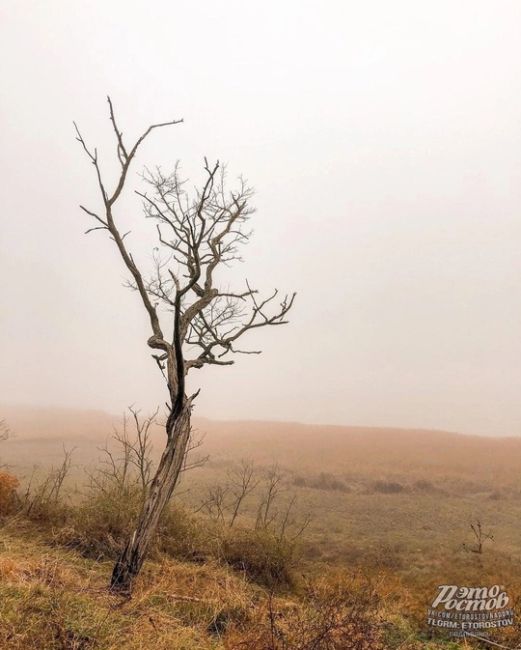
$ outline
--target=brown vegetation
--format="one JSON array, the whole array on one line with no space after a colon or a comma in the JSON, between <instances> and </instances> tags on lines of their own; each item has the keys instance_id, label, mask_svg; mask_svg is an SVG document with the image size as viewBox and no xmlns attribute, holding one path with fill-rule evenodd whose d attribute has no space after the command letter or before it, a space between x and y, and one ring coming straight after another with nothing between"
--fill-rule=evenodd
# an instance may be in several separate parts
<instances>
[{"instance_id":1,"label":"brown vegetation","mask_svg":"<svg viewBox=\"0 0 521 650\"><path fill-rule=\"evenodd\" d=\"M124 604L107 596L103 585L141 504L143 484L138 464L129 462L124 481L125 448L134 443L134 428L127 428L126 444L107 441L114 463L101 451L104 461L89 465L87 477L76 461L72 463L56 501L51 481L45 468L20 476L19 505L36 503L4 519L0 557L8 577L0 579L4 619L11 622L9 648L39 648L36 638L52 639L50 648L87 641L98 648L145 648L149 639L159 637L158 648L311 648L318 628L334 649L344 647L349 629L360 629L376 648L407 650L461 647L427 630L424 615L440 580L466 584L504 584L516 603L521 595L521 584L517 578L521 553L517 522L521 512L521 478L514 478L519 457L505 452L503 464L478 477L471 468L487 445L496 444L495 459L514 443L508 440L483 441L462 437L455 447L466 445L469 470L461 456L451 460L452 435L438 455L447 459L446 472L436 462L420 476L411 465L423 463L423 442L407 448L407 468L387 466L378 446L365 465L347 465L339 452L323 474L318 454L324 443L315 441L316 465L310 465L305 446L312 444L303 433L303 444L292 442L298 457L281 454L276 468L260 452L253 462L245 460L251 430L245 425L247 435L221 434L219 445L221 456L213 454L209 463L194 470L189 491L182 485L167 513L151 549L151 566L139 580L132 601ZM321 610L317 593L333 593L341 581L345 586L341 611ZM462 544L477 550L479 541L468 527L479 520L485 535L494 535L494 543L483 539L482 552L467 552ZM375 593L366 607L370 615L360 621L352 602L365 602L366 588ZM514 647L521 639L516 628L495 637ZM19 436L2 444L5 457L22 447ZM15 552L32 539L36 542L23 561ZM49 571L65 581L49 590ZM49 555L55 558L57 569L39 566ZM61 461L53 455L51 476L58 476ZM85 586L80 595L70 590L74 581ZM22 611L29 624L26 630L14 609ZM335 479L349 487L347 491L333 487ZM211 432L204 444L212 450ZM151 427L151 446L157 432ZM52 621L53 629L40 629ZM62 576L74 572L74 580Z\"/></svg>"},{"instance_id":2,"label":"brown vegetation","mask_svg":"<svg viewBox=\"0 0 521 650\"><path fill-rule=\"evenodd\" d=\"M0 471L0 516L5 516L11 514L17 508L17 495L16 491L19 486L19 482L16 477L4 471Z\"/></svg>"}]
</instances>

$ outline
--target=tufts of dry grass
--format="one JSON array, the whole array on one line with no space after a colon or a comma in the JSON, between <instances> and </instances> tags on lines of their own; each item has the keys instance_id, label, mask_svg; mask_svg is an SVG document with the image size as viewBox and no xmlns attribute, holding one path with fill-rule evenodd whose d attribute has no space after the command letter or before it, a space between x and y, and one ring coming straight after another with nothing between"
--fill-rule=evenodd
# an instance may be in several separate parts
<instances>
[{"instance_id":1,"label":"tufts of dry grass","mask_svg":"<svg viewBox=\"0 0 521 650\"><path fill-rule=\"evenodd\" d=\"M158 650L227 648L242 648L279 650L292 648L304 650L314 648L377 649L378 627L370 621L377 603L373 594L351 584L322 582L305 588L302 600L278 597L260 588L215 562L197 565L169 560L161 563L151 563L135 586L132 599L124 600L110 595L104 586L111 566L80 557L74 552L43 546L41 541L28 543L4 534L0 563L0 646L6 650L86 650L90 648L141 650L153 647ZM327 640L327 645L315 645L318 637ZM344 645L349 636L351 645Z\"/></svg>"},{"instance_id":2,"label":"tufts of dry grass","mask_svg":"<svg viewBox=\"0 0 521 650\"><path fill-rule=\"evenodd\" d=\"M111 595L106 588L112 563L86 558L76 551L48 545L42 532L38 533L33 524L18 521L0 530L0 647L5 650L206 650L436 650L455 648L459 646L420 638L413 617L405 617L404 612L418 606L415 591L393 576L379 576L371 579L344 571L321 571L319 576L301 577L291 590L283 593L254 584L247 577L216 560L209 560L199 564L163 557L161 561L150 561L135 584L131 600Z\"/></svg>"},{"instance_id":3,"label":"tufts of dry grass","mask_svg":"<svg viewBox=\"0 0 521 650\"><path fill-rule=\"evenodd\" d=\"M46 548L41 542L28 544L4 533L0 555L0 648L7 650L81 650L89 648L141 650L152 647L159 650L222 648L221 636L230 622L243 624L247 619L254 593L244 581L218 566L200 566L170 562L159 565L152 563L136 586L132 600L123 600L110 594L106 588L111 564L96 562L58 548Z\"/></svg>"},{"instance_id":4,"label":"tufts of dry grass","mask_svg":"<svg viewBox=\"0 0 521 650\"><path fill-rule=\"evenodd\" d=\"M227 648L247 648L253 650L384 650L382 628L379 619L379 596L371 584L357 576L351 576L343 572L335 575L308 582L303 588L299 600L289 600L285 602L275 598L271 591L258 611L257 623L242 635L227 638Z\"/></svg>"},{"instance_id":5,"label":"tufts of dry grass","mask_svg":"<svg viewBox=\"0 0 521 650\"><path fill-rule=\"evenodd\" d=\"M296 561L296 548L295 543L285 538L279 537L269 530L265 529L243 529L227 529L223 535L221 548L222 558L233 568L244 573L248 578L271 589L280 587L289 588L294 584L294 572Z\"/></svg>"},{"instance_id":6,"label":"tufts of dry grass","mask_svg":"<svg viewBox=\"0 0 521 650\"><path fill-rule=\"evenodd\" d=\"M4 471L0 471L0 516L5 516L11 514L15 509L17 504L16 491L19 486L19 481L15 476Z\"/></svg>"}]
</instances>

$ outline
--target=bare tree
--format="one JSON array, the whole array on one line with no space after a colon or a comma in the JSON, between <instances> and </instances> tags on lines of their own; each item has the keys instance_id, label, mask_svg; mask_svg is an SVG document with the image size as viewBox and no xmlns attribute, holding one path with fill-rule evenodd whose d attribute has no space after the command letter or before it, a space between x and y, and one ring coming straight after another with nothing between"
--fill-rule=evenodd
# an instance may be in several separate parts
<instances>
[{"instance_id":1,"label":"bare tree","mask_svg":"<svg viewBox=\"0 0 521 650\"><path fill-rule=\"evenodd\" d=\"M269 469L266 481L265 493L258 507L256 523L256 528L267 528L277 519L279 512L273 509L274 505L280 492L283 476L277 465L274 465Z\"/></svg>"},{"instance_id":2,"label":"bare tree","mask_svg":"<svg viewBox=\"0 0 521 650\"><path fill-rule=\"evenodd\" d=\"M226 501L229 489L225 486L216 485L208 488L206 497L202 504L196 511L197 512L201 510L205 511L208 516L216 522L223 523L225 518L225 512L228 508Z\"/></svg>"},{"instance_id":3,"label":"bare tree","mask_svg":"<svg viewBox=\"0 0 521 650\"><path fill-rule=\"evenodd\" d=\"M123 490L138 484L144 497L145 497L152 478L153 469L152 450L150 435L150 428L157 420L158 408L150 416L140 417L140 411L131 406L127 408L131 416L123 415L122 428L114 428L111 440L99 449L103 454L100 465L95 472L87 472L92 486L104 492L115 487Z\"/></svg>"},{"instance_id":4,"label":"bare tree","mask_svg":"<svg viewBox=\"0 0 521 650\"><path fill-rule=\"evenodd\" d=\"M224 524L226 517L226 513L230 513L229 519L226 526L233 527L241 510L244 501L255 489L259 484L260 480L255 475L255 469L252 461L243 460L239 466L228 472L227 477L228 481L226 485L213 485L208 488L205 497L195 512L203 511L215 521Z\"/></svg>"},{"instance_id":5,"label":"bare tree","mask_svg":"<svg viewBox=\"0 0 521 650\"><path fill-rule=\"evenodd\" d=\"M194 513L203 511L218 524L224 525L228 528L233 528L244 505L247 497L256 491L260 485L260 491L254 524L256 530L272 534L279 543L293 544L300 538L312 520L308 513L302 517L294 514L297 499L295 494L279 508L283 491L283 483L284 477L277 465L270 467L266 473L262 484L252 461L244 461L227 473L228 482L224 485L214 485L207 488L206 496Z\"/></svg>"},{"instance_id":6,"label":"bare tree","mask_svg":"<svg viewBox=\"0 0 521 650\"><path fill-rule=\"evenodd\" d=\"M474 545L468 545L465 543L462 544L464 550L481 555L483 552L483 548L484 544L488 541L494 541L494 535L490 532L485 532L485 531L480 520L479 519L474 522L471 522L469 525L475 541Z\"/></svg>"},{"instance_id":7,"label":"bare tree","mask_svg":"<svg viewBox=\"0 0 521 650\"><path fill-rule=\"evenodd\" d=\"M148 318L151 332L146 344L154 351L153 356L166 381L168 392L165 448L147 494L136 528L114 568L111 581L111 588L128 591L135 576L139 573L160 517L173 492L184 464L191 431L190 418L194 400L199 392L187 395L186 376L191 369L200 369L207 365L231 365L233 354L259 354L258 350L238 348L240 339L250 330L287 323L286 317L294 302L295 293L279 299L277 290L263 298L247 281L244 290L234 291L219 286L215 275L221 267L239 259L240 245L248 243L251 233L246 227L251 213L252 190L241 178L237 190L227 190L224 170L218 162L211 166L204 160L204 181L192 194L188 193L176 167L171 175L164 175L160 169L144 173L148 191L138 193L142 198L146 217L155 223L157 237L153 271L149 275L137 262L127 243L129 233L121 230L115 215L115 209L124 189L130 167L140 146L152 131L182 122L174 120L149 126L131 147L126 144L117 123L111 100L108 98L110 120L115 138L116 154L120 169L118 178L111 190L103 176L97 149L89 148L75 124L77 139L94 168L103 208L98 212L79 206L96 224L86 232L107 231L129 274L129 286L137 292Z\"/></svg>"},{"instance_id":8,"label":"bare tree","mask_svg":"<svg viewBox=\"0 0 521 650\"><path fill-rule=\"evenodd\" d=\"M259 479L255 475L255 471L253 462L243 460L238 468L236 468L231 472L229 472L228 476L231 486L231 490L234 498L231 517L230 516L229 527L233 526L239 514L243 502L246 497L253 492L259 483Z\"/></svg>"},{"instance_id":9,"label":"bare tree","mask_svg":"<svg viewBox=\"0 0 521 650\"><path fill-rule=\"evenodd\" d=\"M22 507L26 515L37 519L42 516L47 516L50 508L57 507L61 499L63 485L70 472L72 465L72 458L75 448L68 450L63 446L63 459L61 464L57 467L53 467L40 483L33 489L34 470L30 478L24 495L21 500Z\"/></svg>"},{"instance_id":10,"label":"bare tree","mask_svg":"<svg viewBox=\"0 0 521 650\"><path fill-rule=\"evenodd\" d=\"M150 416L143 418L139 418L139 411L130 406L129 408L133 421L136 435L134 440L130 440L124 427L123 436L120 436L119 440L123 447L128 450L129 458L137 471L143 494L146 494L151 478L152 468L150 432L150 427L155 423L159 408Z\"/></svg>"}]
</instances>

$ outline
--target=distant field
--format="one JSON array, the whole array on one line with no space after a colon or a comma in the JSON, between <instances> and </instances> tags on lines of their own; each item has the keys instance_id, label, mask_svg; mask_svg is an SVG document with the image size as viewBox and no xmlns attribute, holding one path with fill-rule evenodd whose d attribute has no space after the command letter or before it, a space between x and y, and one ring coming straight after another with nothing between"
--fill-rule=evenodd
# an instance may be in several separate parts
<instances>
[{"instance_id":1,"label":"distant field","mask_svg":"<svg viewBox=\"0 0 521 650\"><path fill-rule=\"evenodd\" d=\"M449 579L446 567L464 566L474 559L462 547L472 543L469 524L477 519L495 536L486 549L486 555L502 563L520 563L521 556L521 438L488 438L435 431L319 426L271 422L218 422L195 418L197 435L204 434L204 444L194 453L210 457L203 467L187 473L178 489L178 499L196 509L205 501L211 487L228 485L230 475L244 458L253 461L261 483L245 502L242 517L255 517L267 471L276 463L282 476L278 506L282 511L296 495L292 516L297 524L309 516L310 520L303 534L305 556L310 560L391 567L406 578ZM1 457L17 475L27 478L36 466L39 472L61 461L63 446L74 450L74 469L70 482L78 496L89 483L84 469L96 466L103 454L100 450L119 420L103 412L82 412L54 409L37 409L4 407L1 415L9 421L15 436L0 447ZM158 428L154 433L155 454L160 450L162 431Z\"/></svg>"}]
</instances>

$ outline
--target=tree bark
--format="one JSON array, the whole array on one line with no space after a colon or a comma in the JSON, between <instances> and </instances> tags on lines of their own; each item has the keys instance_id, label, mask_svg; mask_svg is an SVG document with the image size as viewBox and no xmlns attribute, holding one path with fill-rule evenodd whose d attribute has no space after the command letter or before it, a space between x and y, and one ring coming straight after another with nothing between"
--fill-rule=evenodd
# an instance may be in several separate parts
<instances>
[{"instance_id":1,"label":"tree bark","mask_svg":"<svg viewBox=\"0 0 521 650\"><path fill-rule=\"evenodd\" d=\"M146 558L150 543L156 532L161 515L172 495L182 469L190 434L190 427L191 405L189 400L182 407L175 419L169 418L166 427L168 440L157 470L146 496L136 527L114 567L112 574L110 586L112 590L130 593L133 579L138 575Z\"/></svg>"}]
</instances>

